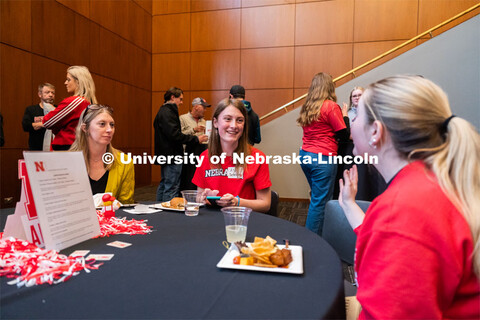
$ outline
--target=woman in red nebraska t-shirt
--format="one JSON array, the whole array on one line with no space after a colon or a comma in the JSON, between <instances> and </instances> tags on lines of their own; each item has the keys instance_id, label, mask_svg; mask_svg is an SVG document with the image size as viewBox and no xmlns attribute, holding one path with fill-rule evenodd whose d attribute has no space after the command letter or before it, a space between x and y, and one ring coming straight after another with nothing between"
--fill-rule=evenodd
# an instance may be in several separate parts
<instances>
[{"instance_id":1,"label":"woman in red nebraska t-shirt","mask_svg":"<svg viewBox=\"0 0 480 320\"><path fill-rule=\"evenodd\" d=\"M197 168L192 181L205 196L213 196L220 195L221 199L215 202L221 206L242 206L251 208L255 211L266 212L270 209L271 197L269 171L268 164L260 160L266 156L260 151L248 144L247 126L246 122L247 116L247 110L241 101L226 98L217 105L213 117L213 128L209 141L208 149L201 154L203 161L201 166ZM249 156L253 156L253 159L258 159L249 164L247 162L241 163L241 159L245 159Z\"/></svg>"},{"instance_id":2,"label":"woman in red nebraska t-shirt","mask_svg":"<svg viewBox=\"0 0 480 320\"><path fill-rule=\"evenodd\" d=\"M357 234L355 265L358 287L357 298L363 308L359 319L480 319L480 136L472 125L465 120L452 115L446 94L433 82L418 76L395 76L371 84L361 97L356 118L352 123L352 137L355 145L354 154L368 153L379 158L376 167L388 183L387 189L374 200L365 215L355 202L357 176L355 167L344 173L345 183L340 183L340 204L344 210L347 218Z\"/></svg>"},{"instance_id":3,"label":"woman in red nebraska t-shirt","mask_svg":"<svg viewBox=\"0 0 480 320\"><path fill-rule=\"evenodd\" d=\"M332 198L337 168L337 164L328 164L329 157L337 155L338 145L337 139L348 139L349 135L348 129L348 114L342 115L342 110L336 103L335 88L331 76L325 73L317 73L313 79L305 103L301 109L297 123L303 128L303 142L300 152L302 159L301 167L308 181L311 191L311 196L306 225L309 230L322 235L324 215L324 209L327 201Z\"/></svg>"}]
</instances>

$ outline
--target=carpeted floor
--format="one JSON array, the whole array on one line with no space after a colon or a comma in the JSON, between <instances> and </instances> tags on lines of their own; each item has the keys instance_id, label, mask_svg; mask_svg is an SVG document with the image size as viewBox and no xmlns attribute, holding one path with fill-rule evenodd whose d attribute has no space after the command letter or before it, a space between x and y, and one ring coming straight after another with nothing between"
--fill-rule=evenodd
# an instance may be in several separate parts
<instances>
[{"instance_id":1,"label":"carpeted floor","mask_svg":"<svg viewBox=\"0 0 480 320\"><path fill-rule=\"evenodd\" d=\"M293 222L302 226L306 226L305 225L308 209L308 202L302 201L280 201L278 207L278 217ZM155 201L155 198L157 186L155 185L149 186L139 187L135 189L135 199L137 202L146 201Z\"/></svg>"},{"instance_id":2,"label":"carpeted floor","mask_svg":"<svg viewBox=\"0 0 480 320\"><path fill-rule=\"evenodd\" d=\"M305 226L308 210L309 202L303 201L279 201L278 210L278 217L292 222L302 226ZM148 201L155 201L157 185L139 187L135 189L135 199L137 202ZM344 275L345 279L351 283L355 282L354 281L354 274L353 267L343 263L343 267Z\"/></svg>"}]
</instances>

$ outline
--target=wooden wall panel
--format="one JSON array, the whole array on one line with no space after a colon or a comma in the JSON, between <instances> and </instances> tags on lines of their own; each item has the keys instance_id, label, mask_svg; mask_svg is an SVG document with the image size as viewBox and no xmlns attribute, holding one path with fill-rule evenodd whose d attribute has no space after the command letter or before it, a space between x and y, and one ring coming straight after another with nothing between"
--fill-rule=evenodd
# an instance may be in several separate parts
<instances>
[{"instance_id":1,"label":"wooden wall panel","mask_svg":"<svg viewBox=\"0 0 480 320\"><path fill-rule=\"evenodd\" d=\"M285 47L283 48L254 49L248 50L242 50L241 57L241 82L245 88L256 88L260 89L273 88L293 88L293 75L294 47Z\"/></svg>"},{"instance_id":2,"label":"wooden wall panel","mask_svg":"<svg viewBox=\"0 0 480 320\"><path fill-rule=\"evenodd\" d=\"M0 165L1 163L0 173L1 177L0 182L0 208L14 207L16 202L20 200L21 186L21 182L18 178L18 159L23 159L23 148L8 148L2 147L0 151Z\"/></svg>"},{"instance_id":3,"label":"wooden wall panel","mask_svg":"<svg viewBox=\"0 0 480 320\"><path fill-rule=\"evenodd\" d=\"M152 5L152 14L155 15L171 14L176 13L181 13L190 12L190 1L188 0L163 0L159 1L157 0L153 0Z\"/></svg>"},{"instance_id":4,"label":"wooden wall panel","mask_svg":"<svg viewBox=\"0 0 480 320\"><path fill-rule=\"evenodd\" d=\"M7 0L2 0L0 3L0 36L1 42L10 44L10 45L24 49L28 51L31 49L31 1Z\"/></svg>"},{"instance_id":5,"label":"wooden wall panel","mask_svg":"<svg viewBox=\"0 0 480 320\"><path fill-rule=\"evenodd\" d=\"M405 41L381 41L383 42L378 42L358 43L354 44L354 52L353 65L358 66L366 62L403 43ZM415 43L413 43L401 49L387 57L383 58L377 62L363 69L362 72L365 72L372 69L389 60L415 47Z\"/></svg>"},{"instance_id":6,"label":"wooden wall panel","mask_svg":"<svg viewBox=\"0 0 480 320\"><path fill-rule=\"evenodd\" d=\"M419 10L418 33L419 34L439 24L457 14L477 4L479 0L457 0L453 1L449 0L423 0L419 2ZM473 15L465 15L465 19L469 18ZM476 10L476 14L478 14L480 10Z\"/></svg>"},{"instance_id":7,"label":"wooden wall panel","mask_svg":"<svg viewBox=\"0 0 480 320\"><path fill-rule=\"evenodd\" d=\"M35 104L39 102L39 99L37 93L37 87L42 83L48 82L55 86L55 104L59 104L64 99L71 95L66 90L64 83L65 82L67 70L69 66L65 64L49 59L36 55L32 55L31 74L31 84L29 87L31 90L33 98L30 104Z\"/></svg>"},{"instance_id":8,"label":"wooden wall panel","mask_svg":"<svg viewBox=\"0 0 480 320\"><path fill-rule=\"evenodd\" d=\"M353 24L354 0L337 0L335 1L330 1L296 4L295 33L295 45L301 45L352 42L353 38Z\"/></svg>"},{"instance_id":9,"label":"wooden wall panel","mask_svg":"<svg viewBox=\"0 0 480 320\"><path fill-rule=\"evenodd\" d=\"M122 37L123 38L128 39L129 29L136 28L129 20L129 11L133 10L134 6L137 10L141 10L135 4L129 1L102 0L104 1L91 1L91 19L105 28Z\"/></svg>"},{"instance_id":10,"label":"wooden wall panel","mask_svg":"<svg viewBox=\"0 0 480 320\"><path fill-rule=\"evenodd\" d=\"M309 87L313 76L319 72L325 72L331 74L333 78L334 78L352 69L352 44L336 44L334 45L306 46L297 46L295 50L295 87Z\"/></svg>"},{"instance_id":11,"label":"wooden wall panel","mask_svg":"<svg viewBox=\"0 0 480 320\"><path fill-rule=\"evenodd\" d=\"M240 78L240 50L229 50L227 51L199 52L192 52L191 73L191 86L192 90L210 90L229 89L234 84L239 82Z\"/></svg>"},{"instance_id":12,"label":"wooden wall panel","mask_svg":"<svg viewBox=\"0 0 480 320\"><path fill-rule=\"evenodd\" d=\"M293 89L269 89L267 90L246 90L246 100L250 101L253 109L260 117L273 110L290 101L294 99L293 94Z\"/></svg>"},{"instance_id":13,"label":"wooden wall panel","mask_svg":"<svg viewBox=\"0 0 480 320\"><path fill-rule=\"evenodd\" d=\"M354 38L356 42L362 41L396 40L401 39L409 39L413 37L417 34L417 24L418 0L392 0L388 1L378 0L363 0L361 4L357 2L355 9L355 19Z\"/></svg>"},{"instance_id":14,"label":"wooden wall panel","mask_svg":"<svg viewBox=\"0 0 480 320\"><path fill-rule=\"evenodd\" d=\"M295 0L242 0L242 7L246 7L265 6L278 5L287 4L291 4L295 3Z\"/></svg>"},{"instance_id":15,"label":"wooden wall panel","mask_svg":"<svg viewBox=\"0 0 480 320\"><path fill-rule=\"evenodd\" d=\"M35 25L41 25L43 28L32 28L32 51L36 53L70 65L90 65L90 59L91 55L84 54L92 49L90 41L90 25L88 19L78 14L66 7L54 1L44 2L32 1L32 9L36 14L33 21ZM59 28L59 25L68 27ZM60 42L65 45L59 45Z\"/></svg>"},{"instance_id":16,"label":"wooden wall panel","mask_svg":"<svg viewBox=\"0 0 480 320\"><path fill-rule=\"evenodd\" d=\"M4 116L4 127L7 140L6 145L0 149L0 173L2 177L0 206L5 206L3 199L9 195L14 195L13 205L18 199L20 190L17 176L17 160L22 156L21 151L27 148L28 134L23 132L21 122L25 108L30 105L38 102L37 85L43 82L50 82L56 86L56 104L68 96L64 86L66 70L70 65L85 65L90 69L96 85L99 102L112 105L115 109L115 118L119 127L115 137L115 145L133 150L149 150L151 141L151 53L151 14L133 0L117 2L50 0L52 1L1 1L1 72L0 109ZM150 184L150 168L146 166L137 170L137 184ZM139 2L147 7L151 0ZM95 20L89 20L91 12Z\"/></svg>"},{"instance_id":17,"label":"wooden wall panel","mask_svg":"<svg viewBox=\"0 0 480 320\"><path fill-rule=\"evenodd\" d=\"M65 6L82 15L88 18L89 18L90 12L90 0L56 0L56 1Z\"/></svg>"},{"instance_id":18,"label":"wooden wall panel","mask_svg":"<svg viewBox=\"0 0 480 320\"><path fill-rule=\"evenodd\" d=\"M200 11L204 11L217 10L226 9L239 8L241 5L241 0L191 0L191 11L193 12Z\"/></svg>"},{"instance_id":19,"label":"wooden wall panel","mask_svg":"<svg viewBox=\"0 0 480 320\"><path fill-rule=\"evenodd\" d=\"M236 49L240 47L240 9L235 9L233 10L229 10L213 11L193 13L192 16L192 38L191 42L192 46L192 51L207 50Z\"/></svg>"},{"instance_id":20,"label":"wooden wall panel","mask_svg":"<svg viewBox=\"0 0 480 320\"><path fill-rule=\"evenodd\" d=\"M151 61L151 54L136 46L123 40L122 41L122 49L124 49L125 56L129 57L126 64L122 57L122 62L125 66L126 71L123 75L123 78L118 77L115 79L122 79L123 81L136 87L141 87L141 88L151 90L151 72L152 68ZM122 52L123 50L119 51Z\"/></svg>"},{"instance_id":21,"label":"wooden wall panel","mask_svg":"<svg viewBox=\"0 0 480 320\"><path fill-rule=\"evenodd\" d=\"M190 53L175 53L171 54L152 54L152 91L160 91L164 92L173 86L179 87L183 90L190 90Z\"/></svg>"},{"instance_id":22,"label":"wooden wall panel","mask_svg":"<svg viewBox=\"0 0 480 320\"><path fill-rule=\"evenodd\" d=\"M127 26L127 39L134 43L145 50L151 53L152 33L152 19L150 14L137 4L132 2L131 4L132 10L128 11L129 17L129 23Z\"/></svg>"},{"instance_id":23,"label":"wooden wall panel","mask_svg":"<svg viewBox=\"0 0 480 320\"><path fill-rule=\"evenodd\" d=\"M133 0L136 4L143 8L149 15L152 15L152 2L155 0Z\"/></svg>"},{"instance_id":24,"label":"wooden wall panel","mask_svg":"<svg viewBox=\"0 0 480 320\"><path fill-rule=\"evenodd\" d=\"M241 48L247 48L269 47L278 46L291 46L294 44L295 16L295 5L272 6L242 9Z\"/></svg>"},{"instance_id":25,"label":"wooden wall panel","mask_svg":"<svg viewBox=\"0 0 480 320\"><path fill-rule=\"evenodd\" d=\"M152 129L153 120L150 115L151 103L151 92L149 91L130 86L127 88L128 92L128 99L124 110L122 110L126 117L127 121L127 141L126 146L142 148L146 151L150 148L150 138Z\"/></svg>"},{"instance_id":26,"label":"wooden wall panel","mask_svg":"<svg viewBox=\"0 0 480 320\"><path fill-rule=\"evenodd\" d=\"M123 59L126 49L127 48L122 48L122 44L126 44L128 43L104 28L93 24L91 27L90 45L95 48L96 54L91 56L91 68L92 72L103 75L110 78L122 80L125 79L128 65Z\"/></svg>"},{"instance_id":27,"label":"wooden wall panel","mask_svg":"<svg viewBox=\"0 0 480 320\"><path fill-rule=\"evenodd\" d=\"M4 120L3 126L5 138L5 144L3 148L28 148L28 134L23 131L21 124L25 108L31 104L34 93L31 84L31 54L21 50L2 44L0 45L1 63L0 87L1 89L0 106L0 112L2 113Z\"/></svg>"},{"instance_id":28,"label":"wooden wall panel","mask_svg":"<svg viewBox=\"0 0 480 320\"><path fill-rule=\"evenodd\" d=\"M172 15L153 16L152 24L152 53L186 52L190 50L190 14L176 14Z\"/></svg>"}]
</instances>

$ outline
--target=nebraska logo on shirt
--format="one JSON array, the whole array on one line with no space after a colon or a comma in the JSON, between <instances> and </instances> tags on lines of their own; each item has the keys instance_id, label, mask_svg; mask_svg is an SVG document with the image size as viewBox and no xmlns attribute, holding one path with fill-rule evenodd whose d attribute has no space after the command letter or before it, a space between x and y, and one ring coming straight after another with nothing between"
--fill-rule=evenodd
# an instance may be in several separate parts
<instances>
[{"instance_id":1,"label":"nebraska logo on shirt","mask_svg":"<svg viewBox=\"0 0 480 320\"><path fill-rule=\"evenodd\" d=\"M230 179L243 179L243 168L239 168L237 172L236 167L228 167L230 168L222 169L223 168L206 170L205 173L205 178L211 177L224 176L228 177Z\"/></svg>"}]
</instances>

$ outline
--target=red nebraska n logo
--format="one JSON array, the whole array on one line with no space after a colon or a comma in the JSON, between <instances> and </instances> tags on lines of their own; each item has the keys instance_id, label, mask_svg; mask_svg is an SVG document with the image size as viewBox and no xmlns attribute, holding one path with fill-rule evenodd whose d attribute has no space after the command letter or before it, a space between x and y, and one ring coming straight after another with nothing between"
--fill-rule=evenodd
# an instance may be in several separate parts
<instances>
[{"instance_id":1,"label":"red nebraska n logo","mask_svg":"<svg viewBox=\"0 0 480 320\"><path fill-rule=\"evenodd\" d=\"M36 170L36 172L43 171L45 171L43 161L39 161L41 162L34 162Z\"/></svg>"}]
</instances>

